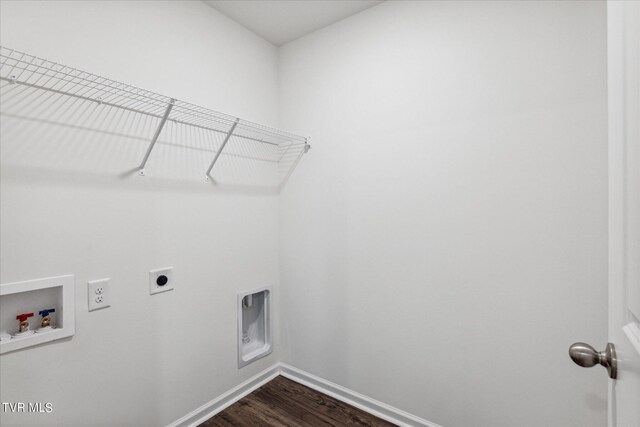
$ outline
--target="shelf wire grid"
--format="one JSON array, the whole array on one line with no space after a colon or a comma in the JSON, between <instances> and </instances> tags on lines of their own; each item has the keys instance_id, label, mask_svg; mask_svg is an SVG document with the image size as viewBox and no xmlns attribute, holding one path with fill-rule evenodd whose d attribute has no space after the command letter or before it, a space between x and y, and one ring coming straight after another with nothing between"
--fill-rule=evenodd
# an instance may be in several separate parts
<instances>
[{"instance_id":1,"label":"shelf wire grid","mask_svg":"<svg viewBox=\"0 0 640 427\"><path fill-rule=\"evenodd\" d=\"M236 179L246 172L262 171L244 180L245 184L255 183L282 186L293 171L301 157L309 148L307 138L229 115L60 64L22 52L0 46L0 114L8 118L28 120L47 125L56 125L72 129L149 142L158 129L158 143L173 146L184 146L207 154L208 158L193 166L206 169L205 165L222 149L220 161L214 171L236 171L232 174ZM15 127L10 130L18 135L21 128ZM170 104L170 113L164 118ZM193 136L197 136L195 146ZM222 143L226 137L228 144Z\"/></svg>"}]
</instances>

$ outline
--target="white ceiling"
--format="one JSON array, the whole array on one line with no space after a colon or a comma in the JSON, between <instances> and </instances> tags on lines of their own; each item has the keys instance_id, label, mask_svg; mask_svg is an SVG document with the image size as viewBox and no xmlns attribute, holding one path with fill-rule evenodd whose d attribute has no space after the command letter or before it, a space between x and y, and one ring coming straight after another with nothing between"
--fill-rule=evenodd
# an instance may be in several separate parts
<instances>
[{"instance_id":1,"label":"white ceiling","mask_svg":"<svg viewBox=\"0 0 640 427\"><path fill-rule=\"evenodd\" d=\"M251 0L202 0L208 5L252 31L273 44L279 46L322 28L382 2L382 0L265 0L261 1Z\"/></svg>"}]
</instances>

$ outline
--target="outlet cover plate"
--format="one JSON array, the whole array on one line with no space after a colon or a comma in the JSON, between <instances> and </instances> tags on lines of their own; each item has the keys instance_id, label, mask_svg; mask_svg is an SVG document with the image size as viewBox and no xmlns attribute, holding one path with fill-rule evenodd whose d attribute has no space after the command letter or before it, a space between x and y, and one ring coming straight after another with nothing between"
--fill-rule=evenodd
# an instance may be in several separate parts
<instances>
[{"instance_id":1,"label":"outlet cover plate","mask_svg":"<svg viewBox=\"0 0 640 427\"><path fill-rule=\"evenodd\" d=\"M151 270L149 273L149 289L150 295L152 295L163 292L169 291L174 289L173 271L173 267L160 268L162 269ZM162 285L158 285L158 278L165 275L167 279L166 284Z\"/></svg>"},{"instance_id":2,"label":"outlet cover plate","mask_svg":"<svg viewBox=\"0 0 640 427\"><path fill-rule=\"evenodd\" d=\"M110 281L109 277L104 279L96 280L88 282L88 310L93 311L105 308L110 307Z\"/></svg>"}]
</instances>

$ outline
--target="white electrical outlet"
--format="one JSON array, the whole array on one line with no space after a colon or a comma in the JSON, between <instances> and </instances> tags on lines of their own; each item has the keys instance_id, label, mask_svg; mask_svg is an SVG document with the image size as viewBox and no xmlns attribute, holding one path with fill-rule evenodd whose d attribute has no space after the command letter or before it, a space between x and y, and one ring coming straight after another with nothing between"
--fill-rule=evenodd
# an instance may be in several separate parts
<instances>
[{"instance_id":1,"label":"white electrical outlet","mask_svg":"<svg viewBox=\"0 0 640 427\"><path fill-rule=\"evenodd\" d=\"M173 267L169 267L165 268L152 270L149 273L149 289L151 295L162 292L169 291L174 289L174 284L172 270L173 272Z\"/></svg>"},{"instance_id":2,"label":"white electrical outlet","mask_svg":"<svg viewBox=\"0 0 640 427\"><path fill-rule=\"evenodd\" d=\"M110 278L105 278L107 279L102 279L88 282L88 303L89 311L92 311L108 307L110 306L109 290L110 286Z\"/></svg>"}]
</instances>

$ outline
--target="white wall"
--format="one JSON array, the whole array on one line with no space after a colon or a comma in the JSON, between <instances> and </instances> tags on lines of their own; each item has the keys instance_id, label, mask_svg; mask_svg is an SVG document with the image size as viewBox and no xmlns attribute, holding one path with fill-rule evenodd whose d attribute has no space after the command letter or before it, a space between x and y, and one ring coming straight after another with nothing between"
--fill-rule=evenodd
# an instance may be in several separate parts
<instances>
[{"instance_id":1,"label":"white wall","mask_svg":"<svg viewBox=\"0 0 640 427\"><path fill-rule=\"evenodd\" d=\"M444 426L601 426L606 424L606 375L601 369L585 370L573 365L566 352L570 343L580 340L602 347L606 341L607 225L606 52L605 3L599 2L415 2L389 1L285 46L280 51L281 126L310 134L314 147L284 191L281 202L281 318L284 361Z\"/></svg>"},{"instance_id":2,"label":"white wall","mask_svg":"<svg viewBox=\"0 0 640 427\"><path fill-rule=\"evenodd\" d=\"M73 339L0 357L0 400L53 402L54 412L48 415L2 415L2 424L121 425L165 425L280 359L445 426L598 426L606 424L606 381L602 371L577 369L566 355L568 344L579 339L597 345L606 342L606 95L605 6L597 2L533 3L387 2L282 48L280 53L273 47L199 2L0 2L0 39L8 46L229 113L312 135L313 149L289 181L280 202L271 194L217 190L193 180L182 150L154 152L154 163L172 167L172 172L150 168L146 178L118 175L139 163L143 142L125 150L117 140L98 145L46 140L2 140L0 204L0 282L6 282L75 272L77 332ZM236 367L234 307L236 291L278 282L278 257L285 296L281 303L283 349L239 372ZM112 308L91 313L86 312L86 280L112 277ZM173 293L148 297L147 270L174 264L179 285ZM281 251L277 254L279 216Z\"/></svg>"},{"instance_id":3,"label":"white wall","mask_svg":"<svg viewBox=\"0 0 640 427\"><path fill-rule=\"evenodd\" d=\"M53 402L53 414L1 414L3 425L133 425L137 426L166 425L279 360L278 345L272 355L238 371L236 351L236 292L278 282L278 199L272 194L218 190L201 179L191 180L193 153L189 150L160 147L153 154L147 176L119 175L141 162L147 142L88 139L66 144L57 130L37 138L29 132L23 139L2 138L0 277L2 283L70 273L76 274L76 334L72 339L1 356L1 402ZM109 1L33 2L1 2L0 24L2 45L266 124L277 124L277 52L274 47L198 1ZM86 281L105 277L112 279L112 308L87 313ZM176 291L149 297L148 270L169 265L175 266ZM197 162L210 160L211 152L199 152Z\"/></svg>"}]
</instances>

